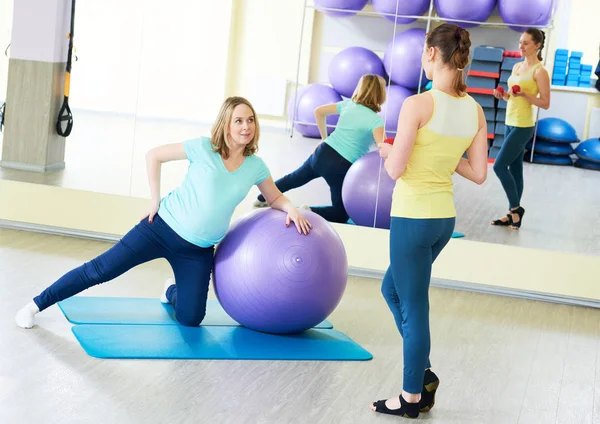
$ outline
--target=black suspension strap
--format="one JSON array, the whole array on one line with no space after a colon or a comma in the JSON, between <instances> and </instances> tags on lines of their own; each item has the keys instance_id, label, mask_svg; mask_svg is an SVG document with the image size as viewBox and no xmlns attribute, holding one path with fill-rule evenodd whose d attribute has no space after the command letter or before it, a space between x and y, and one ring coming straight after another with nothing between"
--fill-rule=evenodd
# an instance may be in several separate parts
<instances>
[{"instance_id":1,"label":"black suspension strap","mask_svg":"<svg viewBox=\"0 0 600 424\"><path fill-rule=\"evenodd\" d=\"M67 137L70 135L73 125L73 116L69 106L70 79L72 60L73 46L74 30L75 8L75 0L72 0L71 16L68 54L64 87L64 98L62 106L59 112L56 127L57 132L60 136Z\"/></svg>"}]
</instances>

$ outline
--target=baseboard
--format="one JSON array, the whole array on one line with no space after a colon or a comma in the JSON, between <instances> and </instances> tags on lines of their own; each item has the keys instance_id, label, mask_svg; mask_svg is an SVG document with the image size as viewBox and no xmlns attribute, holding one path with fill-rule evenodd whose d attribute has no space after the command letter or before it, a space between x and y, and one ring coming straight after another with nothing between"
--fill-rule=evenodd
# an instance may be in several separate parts
<instances>
[{"instance_id":1,"label":"baseboard","mask_svg":"<svg viewBox=\"0 0 600 424\"><path fill-rule=\"evenodd\" d=\"M0 166L4 168L33 172L38 172L40 173L57 171L65 169L65 161L50 165L35 165L23 163L6 161L0 161Z\"/></svg>"},{"instance_id":2,"label":"baseboard","mask_svg":"<svg viewBox=\"0 0 600 424\"><path fill-rule=\"evenodd\" d=\"M595 308L600 308L600 301L598 300L559 295L480 284L470 283L466 282L433 278L431 282L431 286L441 288L466 291L546 302ZM49 226L4 220L0 220L0 228L4 228L55 235L72 237L116 243L122 236L117 235L61 228ZM383 280L384 272L369 269L354 267L349 267L348 271L349 275L373 279L379 281Z\"/></svg>"}]
</instances>

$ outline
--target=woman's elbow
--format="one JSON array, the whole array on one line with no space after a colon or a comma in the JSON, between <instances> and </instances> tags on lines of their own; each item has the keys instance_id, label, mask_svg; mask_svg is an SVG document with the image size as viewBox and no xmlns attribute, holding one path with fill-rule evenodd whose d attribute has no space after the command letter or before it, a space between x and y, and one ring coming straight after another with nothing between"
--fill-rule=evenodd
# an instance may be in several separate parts
<instances>
[{"instance_id":1,"label":"woman's elbow","mask_svg":"<svg viewBox=\"0 0 600 424\"><path fill-rule=\"evenodd\" d=\"M392 179L395 181L399 179L402 176L403 172L404 171L398 168L393 168L391 169L387 169L387 172L391 179Z\"/></svg>"},{"instance_id":2,"label":"woman's elbow","mask_svg":"<svg viewBox=\"0 0 600 424\"><path fill-rule=\"evenodd\" d=\"M476 177L474 180L474 181L477 185L481 185L486 181L487 177L487 168L484 172L476 176Z\"/></svg>"}]
</instances>

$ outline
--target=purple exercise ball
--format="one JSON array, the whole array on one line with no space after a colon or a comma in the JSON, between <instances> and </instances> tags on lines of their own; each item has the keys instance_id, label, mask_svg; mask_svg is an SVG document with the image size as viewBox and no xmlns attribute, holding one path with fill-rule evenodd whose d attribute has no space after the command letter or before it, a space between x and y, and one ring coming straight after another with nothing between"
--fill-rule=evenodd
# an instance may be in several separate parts
<instances>
[{"instance_id":1,"label":"purple exercise ball","mask_svg":"<svg viewBox=\"0 0 600 424\"><path fill-rule=\"evenodd\" d=\"M325 14L332 17L348 17L354 15L365 7L369 0L315 0L315 8L321 11ZM325 10L322 8L343 9L349 12Z\"/></svg>"},{"instance_id":2,"label":"purple exercise ball","mask_svg":"<svg viewBox=\"0 0 600 424\"><path fill-rule=\"evenodd\" d=\"M382 61L379 56L370 50L362 47L349 47L336 54L332 59L329 65L328 72L329 80L335 91L345 97L351 98L358 83L361 77L366 74L375 74L386 78L385 70Z\"/></svg>"},{"instance_id":3,"label":"purple exercise ball","mask_svg":"<svg viewBox=\"0 0 600 424\"><path fill-rule=\"evenodd\" d=\"M344 206L351 219L356 225L386 229L390 229L392 196L395 185L395 181L388 175L384 167L378 151L373 151L364 155L352 164L344 179L342 190L342 197Z\"/></svg>"},{"instance_id":4,"label":"purple exercise ball","mask_svg":"<svg viewBox=\"0 0 600 424\"><path fill-rule=\"evenodd\" d=\"M411 89L417 89L419 85L419 79L422 74L421 86L426 85L428 81L425 76L424 70L421 74L421 60L425 43L425 30L416 28L412 28L397 34L393 40L388 45L385 51L383 61L385 69L391 80L395 83Z\"/></svg>"},{"instance_id":5,"label":"purple exercise ball","mask_svg":"<svg viewBox=\"0 0 600 424\"><path fill-rule=\"evenodd\" d=\"M551 18L554 13L553 4L553 0L530 0L526 1L520 0L498 0L499 13L504 23L511 24L526 25L521 27L508 25L513 30L519 32L524 32L529 25L546 25L550 22Z\"/></svg>"},{"instance_id":6,"label":"purple exercise ball","mask_svg":"<svg viewBox=\"0 0 600 424\"><path fill-rule=\"evenodd\" d=\"M434 0L435 7L440 17L447 19L466 20L470 21L485 22L491 15L496 5L497 1L495 0L469 0L468 5L462 0ZM472 24L461 22L452 22L464 28L468 28L477 26L477 24Z\"/></svg>"},{"instance_id":7,"label":"purple exercise ball","mask_svg":"<svg viewBox=\"0 0 600 424\"><path fill-rule=\"evenodd\" d=\"M430 0L372 0L372 4L375 11L382 14L387 14L381 16L386 19L397 24L408 24L417 20L413 18L402 18L397 16L420 16L429 10Z\"/></svg>"},{"instance_id":8,"label":"purple exercise ball","mask_svg":"<svg viewBox=\"0 0 600 424\"><path fill-rule=\"evenodd\" d=\"M323 84L310 84L298 89L298 100L296 110L296 115L294 121L299 121L305 123L295 123L294 127L299 132L306 137L315 138L321 138L316 122L314 112L316 108L323 105L342 101L342 97L332 88ZM332 133L338 121L339 115L334 114L327 117L326 122L328 126L327 129L328 134ZM288 116L291 121L294 109L294 97L292 97L288 104Z\"/></svg>"},{"instance_id":9,"label":"purple exercise ball","mask_svg":"<svg viewBox=\"0 0 600 424\"><path fill-rule=\"evenodd\" d=\"M387 96L386 101L382 106L381 111L378 113L384 120L386 134L389 136L394 136L397 130L399 115L403 104L406 98L411 96L415 93L403 86L395 85L387 86Z\"/></svg>"},{"instance_id":10,"label":"purple exercise ball","mask_svg":"<svg viewBox=\"0 0 600 424\"><path fill-rule=\"evenodd\" d=\"M286 225L286 213L270 208L256 210L235 221L216 249L213 278L215 292L219 302L228 315L242 325L257 331L279 334L297 333L310 329L325 320L338 305L346 288L348 267L345 249L340 237L325 219L310 211L301 211L313 226L308 236L299 234L294 224Z\"/></svg>"}]
</instances>

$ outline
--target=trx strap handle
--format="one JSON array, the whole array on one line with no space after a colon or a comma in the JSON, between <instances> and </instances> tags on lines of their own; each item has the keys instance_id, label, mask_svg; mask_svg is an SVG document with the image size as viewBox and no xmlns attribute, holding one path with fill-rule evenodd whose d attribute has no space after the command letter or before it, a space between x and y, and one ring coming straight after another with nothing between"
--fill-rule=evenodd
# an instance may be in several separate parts
<instances>
[{"instance_id":1,"label":"trx strap handle","mask_svg":"<svg viewBox=\"0 0 600 424\"><path fill-rule=\"evenodd\" d=\"M64 98L62 106L59 112L56 124L56 128L57 132L60 136L67 137L70 135L73 125L73 116L69 106L70 79L72 59L74 29L75 7L75 0L72 0L71 16L68 54L64 87Z\"/></svg>"}]
</instances>

